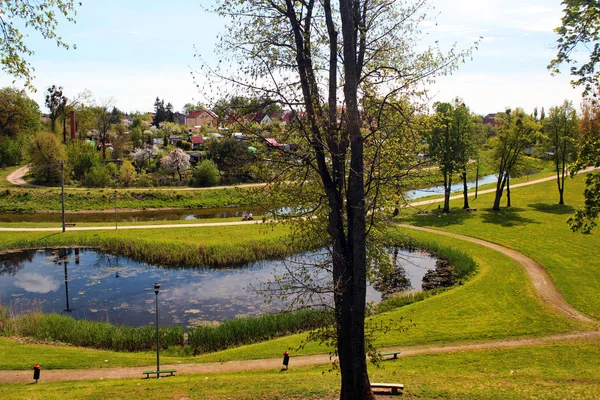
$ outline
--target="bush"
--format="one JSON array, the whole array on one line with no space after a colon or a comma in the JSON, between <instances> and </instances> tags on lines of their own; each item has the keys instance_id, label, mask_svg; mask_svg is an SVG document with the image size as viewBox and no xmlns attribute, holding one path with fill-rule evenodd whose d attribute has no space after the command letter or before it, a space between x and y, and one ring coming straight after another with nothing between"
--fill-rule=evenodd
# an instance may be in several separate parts
<instances>
[{"instance_id":1,"label":"bush","mask_svg":"<svg viewBox=\"0 0 600 400\"><path fill-rule=\"evenodd\" d=\"M111 183L112 179L110 171L108 167L104 165L94 165L85 175L84 180L84 184L89 187L107 187Z\"/></svg>"},{"instance_id":2,"label":"bush","mask_svg":"<svg viewBox=\"0 0 600 400\"><path fill-rule=\"evenodd\" d=\"M21 160L21 146L18 140L10 139L0 140L0 164L7 166L17 165Z\"/></svg>"},{"instance_id":3,"label":"bush","mask_svg":"<svg viewBox=\"0 0 600 400\"><path fill-rule=\"evenodd\" d=\"M217 185L220 181L220 174L219 170L217 166L213 161L209 160L204 160L200 162L193 172L192 185L198 187L208 187Z\"/></svg>"},{"instance_id":4,"label":"bush","mask_svg":"<svg viewBox=\"0 0 600 400\"><path fill-rule=\"evenodd\" d=\"M143 172L143 173L138 174L138 176L136 184L137 187L151 187L155 186L155 182L153 176L147 173Z\"/></svg>"}]
</instances>

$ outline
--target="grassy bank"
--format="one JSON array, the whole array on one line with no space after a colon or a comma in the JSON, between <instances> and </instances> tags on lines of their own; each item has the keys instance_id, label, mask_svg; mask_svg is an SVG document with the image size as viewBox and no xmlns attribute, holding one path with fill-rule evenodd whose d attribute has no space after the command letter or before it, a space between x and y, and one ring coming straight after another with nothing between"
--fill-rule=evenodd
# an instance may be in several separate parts
<instances>
[{"instance_id":1,"label":"grassy bank","mask_svg":"<svg viewBox=\"0 0 600 400\"><path fill-rule=\"evenodd\" d=\"M257 189L230 188L226 189L194 190L154 190L118 189L117 206L122 209L170 208L192 208L238 206L244 206L258 204L254 193L261 192ZM0 189L0 212L30 212L51 210L56 211L61 211L61 192L59 188L33 188L7 187ZM114 189L78 189L66 190L65 197L65 209L70 210L95 210L114 209L115 203Z\"/></svg>"},{"instance_id":2,"label":"grassy bank","mask_svg":"<svg viewBox=\"0 0 600 400\"><path fill-rule=\"evenodd\" d=\"M0 250L62 246L67 247L81 246L99 248L138 260L161 265L194 266L225 266L261 260L267 258L280 258L299 251L306 250L303 246L311 246L308 242L290 244L288 238L289 230L287 226L280 225L276 226L252 224L244 225L205 227L190 227L138 230L134 232L124 230L47 232L0 232Z\"/></svg>"},{"instance_id":3,"label":"grassy bank","mask_svg":"<svg viewBox=\"0 0 600 400\"><path fill-rule=\"evenodd\" d=\"M384 362L381 368L369 367L370 381L397 382L405 384L404 398L502 399L516 399L533 398L556 399L574 398L581 399L595 399L600 389L600 380L597 373L597 361L600 357L600 348L596 342L579 341L575 343L552 343L524 348L468 351L447 354L419 355ZM272 370L249 372L223 373L207 373L200 375L182 375L161 380L151 379L127 379L66 382L44 382L43 377L39 384L4 384L0 386L0 396L4 399L40 398L49 399L119 399L178 398L201 399L231 398L240 399L336 399L339 395L339 374L330 370L331 366L295 367L292 357L289 371Z\"/></svg>"},{"instance_id":4,"label":"grassy bank","mask_svg":"<svg viewBox=\"0 0 600 400\"><path fill-rule=\"evenodd\" d=\"M512 189L513 207L496 212L492 212L493 194L482 195L470 205L479 209L477 212L466 213L459 209L461 202L452 202L453 210L449 215L430 215L406 217L405 221L422 226L427 226L482 238L513 248L529 256L545 267L568 302L582 312L596 318L600 318L600 298L597 294L600 287L600 260L597 256L600 245L600 228L588 236L571 232L566 222L567 218L572 215L575 209L583 204L584 176L579 176L566 182L565 205L558 205L558 195L555 182L551 181L531 186Z\"/></svg>"}]
</instances>

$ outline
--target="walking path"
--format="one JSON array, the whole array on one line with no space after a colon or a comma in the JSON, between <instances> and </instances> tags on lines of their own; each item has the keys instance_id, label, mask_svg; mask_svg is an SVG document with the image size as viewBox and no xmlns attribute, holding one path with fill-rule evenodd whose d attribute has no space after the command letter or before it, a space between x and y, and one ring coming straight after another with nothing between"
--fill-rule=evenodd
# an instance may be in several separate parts
<instances>
[{"instance_id":1,"label":"walking path","mask_svg":"<svg viewBox=\"0 0 600 400\"><path fill-rule=\"evenodd\" d=\"M440 231L428 228L400 225L405 228L420 230L445 235L472 242L498 251L510 257L525 269L541 299L568 318L590 322L596 321L580 313L567 303L564 298L556 288L550 277L542 266L521 253L499 245L479 239L458 234ZM600 331L584 331L586 332L568 333L536 338L522 338L465 344L392 347L383 349L381 351L401 351L400 357L421 354L432 354L489 349L498 349L523 347L555 342L579 340L600 340ZM212 363L184 363L172 365L163 365L162 369L177 369L177 374L194 374L276 369L281 368L281 358L274 359L246 360ZM65 370L48 370L43 372L43 381L62 381L131 378L142 378L141 371L151 369L155 366L146 367L127 367ZM314 355L292 357L291 366L304 366L330 363L331 359L329 355L320 354ZM31 382L32 371L20 371L0 371L0 383L21 382Z\"/></svg>"},{"instance_id":2,"label":"walking path","mask_svg":"<svg viewBox=\"0 0 600 400\"><path fill-rule=\"evenodd\" d=\"M210 223L176 224L152 225L120 225L118 229L122 230L129 229L152 229L206 227L217 226L242 225L257 223L263 223L264 221L257 220L255 221L239 221ZM42 231L51 232L62 231L62 227L36 228L16 228L0 227L0 231L17 232L29 232ZM69 227L65 230L72 231L109 230L115 230L114 226L88 226L86 227ZM405 205L405 207L418 207L443 202L443 197L433 199L411 202ZM540 183L550 181L556 179L555 175L518 184L511 185L511 189ZM259 187L267 184L249 184L247 185L241 185L235 187ZM478 194L494 193L496 189L479 190ZM27 167L23 167L10 174L8 178L15 180L13 175ZM450 197L451 200L462 199L463 195L455 195ZM589 172L596 168L587 168L580 173ZM181 190L190 190L205 189L207 188L186 188ZM469 197L473 197L475 193L469 193ZM226 186L217 188L232 188ZM23 181L27 185L34 186L27 183Z\"/></svg>"},{"instance_id":3,"label":"walking path","mask_svg":"<svg viewBox=\"0 0 600 400\"><path fill-rule=\"evenodd\" d=\"M158 188L119 188L119 190L124 191L130 190L141 191L150 190L154 191L158 190L173 191L196 191L220 189L247 188L258 188L267 186L267 183L255 183L251 184L241 184L233 186L224 186L202 187L197 188L195 187L180 187ZM23 166L9 174L6 178L8 182L17 186L36 188L56 189L60 189L60 187L52 187L36 185L26 182L23 178L30 170L28 166ZM81 187L65 187L65 190L89 190L89 188Z\"/></svg>"}]
</instances>

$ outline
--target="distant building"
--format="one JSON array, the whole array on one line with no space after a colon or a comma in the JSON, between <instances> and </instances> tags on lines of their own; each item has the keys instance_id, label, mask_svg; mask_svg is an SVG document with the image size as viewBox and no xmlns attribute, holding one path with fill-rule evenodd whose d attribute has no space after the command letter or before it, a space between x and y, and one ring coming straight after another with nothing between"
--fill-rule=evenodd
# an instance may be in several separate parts
<instances>
[{"instance_id":1,"label":"distant building","mask_svg":"<svg viewBox=\"0 0 600 400\"><path fill-rule=\"evenodd\" d=\"M186 123L186 117L188 117L184 114L179 112L175 112L173 115L174 119L174 122L178 123L181 125L185 125Z\"/></svg>"},{"instance_id":2,"label":"distant building","mask_svg":"<svg viewBox=\"0 0 600 400\"><path fill-rule=\"evenodd\" d=\"M191 146L192 150L199 150L203 148L204 144L204 138L201 136L191 136L189 139L190 143L191 141Z\"/></svg>"},{"instance_id":3,"label":"distant building","mask_svg":"<svg viewBox=\"0 0 600 400\"><path fill-rule=\"evenodd\" d=\"M186 117L185 124L192 127L197 126L208 126L216 128L218 125L218 120L219 118L217 114L210 110L196 110L191 113Z\"/></svg>"},{"instance_id":4,"label":"distant building","mask_svg":"<svg viewBox=\"0 0 600 400\"><path fill-rule=\"evenodd\" d=\"M483 124L489 124L493 126L494 127L501 126L503 125L503 121L496 118L497 114L495 113L490 113L492 114L487 114L483 119Z\"/></svg>"}]
</instances>

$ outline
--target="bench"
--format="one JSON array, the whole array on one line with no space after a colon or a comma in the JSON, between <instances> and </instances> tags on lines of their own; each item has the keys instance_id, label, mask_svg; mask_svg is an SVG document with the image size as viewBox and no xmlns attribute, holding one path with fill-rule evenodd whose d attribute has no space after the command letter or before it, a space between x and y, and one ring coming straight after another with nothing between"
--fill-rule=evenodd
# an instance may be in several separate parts
<instances>
[{"instance_id":1,"label":"bench","mask_svg":"<svg viewBox=\"0 0 600 400\"><path fill-rule=\"evenodd\" d=\"M397 359L399 354L401 354L401 352L399 351L392 351L388 352L384 352L380 353L380 354L382 358L387 357L393 356L390 358L392 359Z\"/></svg>"},{"instance_id":2,"label":"bench","mask_svg":"<svg viewBox=\"0 0 600 400\"><path fill-rule=\"evenodd\" d=\"M397 395L399 394L399 390L403 390L404 389L404 385L403 384L383 383L372 383L370 384L372 389L378 388L383 389L391 389L391 394L393 395Z\"/></svg>"},{"instance_id":3,"label":"bench","mask_svg":"<svg viewBox=\"0 0 600 400\"><path fill-rule=\"evenodd\" d=\"M167 376L174 376L176 370L172 369L167 369L163 370L160 370L160 374L161 376L164 374L170 374ZM146 378L149 378L151 374L152 375L156 375L157 373L156 369L151 371L143 371L143 374L146 374Z\"/></svg>"},{"instance_id":4,"label":"bench","mask_svg":"<svg viewBox=\"0 0 600 400\"><path fill-rule=\"evenodd\" d=\"M69 226L72 227L76 226L76 223L65 223L65 225L64 223L65 227Z\"/></svg>"}]
</instances>

